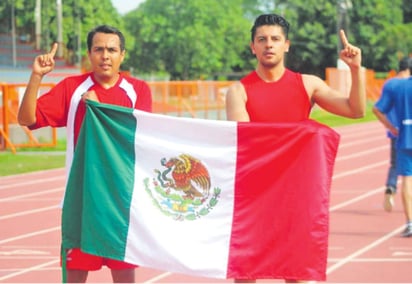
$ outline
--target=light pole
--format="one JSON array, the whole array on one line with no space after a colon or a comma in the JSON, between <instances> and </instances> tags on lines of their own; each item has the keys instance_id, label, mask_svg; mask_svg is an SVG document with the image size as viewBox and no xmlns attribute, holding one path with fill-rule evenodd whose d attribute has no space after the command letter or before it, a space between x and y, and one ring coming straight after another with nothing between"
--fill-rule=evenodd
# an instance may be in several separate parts
<instances>
[{"instance_id":1,"label":"light pole","mask_svg":"<svg viewBox=\"0 0 412 284\"><path fill-rule=\"evenodd\" d=\"M81 68L82 62L81 43L81 41L82 31L81 33L82 25L82 20L81 9L80 4L76 2L76 16L78 25L77 30L78 28L77 41L77 48L76 52L77 58L77 63L80 68Z\"/></svg>"},{"instance_id":2,"label":"light pole","mask_svg":"<svg viewBox=\"0 0 412 284\"><path fill-rule=\"evenodd\" d=\"M342 67L343 61L342 63L339 57L339 54L342 48L342 44L340 38L340 30L342 29L344 30L346 34L348 34L349 26L350 23L349 18L347 14L347 11L352 8L352 1L350 0L337 0L337 33L338 37L337 44L337 56L338 54L337 67L342 69L343 65Z\"/></svg>"},{"instance_id":3,"label":"light pole","mask_svg":"<svg viewBox=\"0 0 412 284\"><path fill-rule=\"evenodd\" d=\"M57 41L59 45L59 47L57 51L57 57L61 58L62 56L63 58L63 43L62 18L62 0L56 0L57 19L58 31L57 37Z\"/></svg>"},{"instance_id":4,"label":"light pole","mask_svg":"<svg viewBox=\"0 0 412 284\"><path fill-rule=\"evenodd\" d=\"M35 15L35 46L36 50L40 50L41 48L41 0L36 0Z\"/></svg>"},{"instance_id":5,"label":"light pole","mask_svg":"<svg viewBox=\"0 0 412 284\"><path fill-rule=\"evenodd\" d=\"M15 8L14 1L12 1L11 8L11 25L12 43L12 55L13 67L15 67L17 66L16 45L16 35L15 16Z\"/></svg>"}]
</instances>

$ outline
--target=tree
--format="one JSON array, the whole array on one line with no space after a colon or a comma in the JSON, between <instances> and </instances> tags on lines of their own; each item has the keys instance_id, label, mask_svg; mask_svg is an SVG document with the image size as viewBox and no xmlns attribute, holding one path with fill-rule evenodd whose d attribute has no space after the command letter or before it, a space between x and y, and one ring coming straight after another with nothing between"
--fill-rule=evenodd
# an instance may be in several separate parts
<instances>
[{"instance_id":1,"label":"tree","mask_svg":"<svg viewBox=\"0 0 412 284\"><path fill-rule=\"evenodd\" d=\"M12 17L11 12L12 11L11 7L14 6L15 16L15 22L18 34L23 32L27 33L33 29L34 25L34 16L26 12L29 11L34 11L34 7L35 1L23 0L4 0L0 2L0 33L11 33L11 21Z\"/></svg>"},{"instance_id":2,"label":"tree","mask_svg":"<svg viewBox=\"0 0 412 284\"><path fill-rule=\"evenodd\" d=\"M412 21L412 2L409 0L403 0L402 8L403 12L403 15L404 23L411 23Z\"/></svg>"},{"instance_id":3,"label":"tree","mask_svg":"<svg viewBox=\"0 0 412 284\"><path fill-rule=\"evenodd\" d=\"M405 31L406 26L403 23L402 0L394 0L390 1L382 0L358 0L353 2L353 8L351 11L351 20L353 24L351 30L354 42L362 48L362 53L363 63L367 68L379 71L388 71L397 67L399 53L408 54L407 46L411 47L410 35Z\"/></svg>"},{"instance_id":4,"label":"tree","mask_svg":"<svg viewBox=\"0 0 412 284\"><path fill-rule=\"evenodd\" d=\"M63 4L63 38L65 47L73 48L70 50L76 53L77 57L76 61L85 56L87 51L87 46L86 39L88 31L98 25L105 24L114 26L124 32L132 41L133 37L129 36L125 30L123 20L119 13L113 8L110 0L62 0ZM49 2L43 8L44 18L48 20L49 26L42 31L51 33L47 38L51 39L46 44L45 49L48 49L51 44L51 42L56 40L57 28L55 5L55 0L53 0L51 4L50 1L42 1L45 2Z\"/></svg>"},{"instance_id":5,"label":"tree","mask_svg":"<svg viewBox=\"0 0 412 284\"><path fill-rule=\"evenodd\" d=\"M80 56L86 54L86 37L88 30L99 24L106 24L115 26L120 29L124 30L124 26L122 17L113 7L110 0L62 0L63 6L63 45L61 48L65 49L68 44L70 48L81 48L81 50L75 50ZM11 16L10 18L11 5L14 4L16 17L16 25L17 33L22 34L29 34L33 40L35 37L35 17L34 13L36 1L30 0L6 0L0 2L0 32L7 33L11 33ZM45 51L50 49L51 44L57 40L57 29L56 0L42 0L41 5L42 33L42 44L41 49ZM133 43L133 38L125 30L125 33L130 41L130 47Z\"/></svg>"},{"instance_id":6,"label":"tree","mask_svg":"<svg viewBox=\"0 0 412 284\"><path fill-rule=\"evenodd\" d=\"M378 71L387 71L396 68L399 57L409 54L408 47L412 46L411 37L407 31L409 19L403 20L403 15L410 15L411 7L410 1L404 0L395 0L391 1L381 0L358 0L354 1L340 0L278 0L274 9L277 13L283 14L291 24L291 32L290 36L292 44L287 60L288 67L304 73L312 73L323 76L325 68L335 66L338 58L338 44L340 40L337 29L339 17L339 4L350 2L352 7L344 11L347 22L347 27L345 31L350 41L362 48L363 66Z\"/></svg>"},{"instance_id":7,"label":"tree","mask_svg":"<svg viewBox=\"0 0 412 284\"><path fill-rule=\"evenodd\" d=\"M244 63L239 55L247 48L250 23L243 16L243 12L241 8L241 0L221 0L217 6L215 0L192 1L172 0L146 0L137 10L126 15L125 19L127 28L136 36L135 46L131 51L130 66L136 66L140 72L167 72L173 80L182 80L208 78L213 74L232 71L232 66L242 67Z\"/></svg>"},{"instance_id":8,"label":"tree","mask_svg":"<svg viewBox=\"0 0 412 284\"><path fill-rule=\"evenodd\" d=\"M189 79L212 78L217 74L225 74L236 72L243 74L254 68L255 62L249 48L250 31L253 21L258 14L274 12L285 16L291 25L290 39L292 43L286 64L290 68L299 72L316 74L322 77L326 67L336 66L339 40L337 29L339 18L338 4L351 1L353 7L344 11L348 26L346 32L349 40L361 48L363 55L363 65L367 68L385 72L396 68L399 57L411 54L412 38L410 31L412 22L412 2L408 0L233 0L204 0L200 1L180 0L147 0L136 9L122 17L113 7L110 0L63 0L63 40L69 51L76 54L77 58L86 55L86 37L88 30L99 24L107 24L115 26L124 32L126 39L126 59L123 68L136 69L141 73L168 73L172 79ZM1 0L0 5L0 33L11 33L11 5L14 4L16 20L16 33L21 34L30 34L34 40L34 0ZM43 50L48 50L57 35L56 0L42 0Z\"/></svg>"}]
</instances>

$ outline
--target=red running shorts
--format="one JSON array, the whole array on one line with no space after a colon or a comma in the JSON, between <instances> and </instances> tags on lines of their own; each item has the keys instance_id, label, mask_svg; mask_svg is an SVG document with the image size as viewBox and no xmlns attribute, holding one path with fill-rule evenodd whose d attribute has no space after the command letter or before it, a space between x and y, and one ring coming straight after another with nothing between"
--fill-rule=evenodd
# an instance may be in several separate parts
<instances>
[{"instance_id":1,"label":"red running shorts","mask_svg":"<svg viewBox=\"0 0 412 284\"><path fill-rule=\"evenodd\" d=\"M66 269L71 269L93 271L101 269L103 265L104 265L111 269L117 270L122 269L127 269L136 268L139 266L125 262L93 255L82 252L79 248L75 248L67 250Z\"/></svg>"}]
</instances>

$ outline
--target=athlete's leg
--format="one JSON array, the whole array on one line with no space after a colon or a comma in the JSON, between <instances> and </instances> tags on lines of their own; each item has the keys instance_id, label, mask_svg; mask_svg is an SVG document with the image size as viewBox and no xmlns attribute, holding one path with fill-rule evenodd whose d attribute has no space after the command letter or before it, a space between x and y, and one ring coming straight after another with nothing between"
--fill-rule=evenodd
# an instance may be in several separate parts
<instances>
[{"instance_id":1,"label":"athlete's leg","mask_svg":"<svg viewBox=\"0 0 412 284\"><path fill-rule=\"evenodd\" d=\"M87 280L88 272L101 269L103 262L103 258L85 253L83 253L79 248L75 248L67 251L66 260L66 279L68 283L85 283Z\"/></svg>"},{"instance_id":2,"label":"athlete's leg","mask_svg":"<svg viewBox=\"0 0 412 284\"><path fill-rule=\"evenodd\" d=\"M406 220L410 222L412 221L412 176L402 176L402 197L404 208Z\"/></svg>"},{"instance_id":3,"label":"athlete's leg","mask_svg":"<svg viewBox=\"0 0 412 284\"><path fill-rule=\"evenodd\" d=\"M67 282L70 283L85 283L87 280L88 275L88 271L86 270L82 270L68 269L66 272Z\"/></svg>"},{"instance_id":4,"label":"athlete's leg","mask_svg":"<svg viewBox=\"0 0 412 284\"><path fill-rule=\"evenodd\" d=\"M126 269L111 269L112 278L114 283L135 283L135 268L130 268Z\"/></svg>"}]
</instances>

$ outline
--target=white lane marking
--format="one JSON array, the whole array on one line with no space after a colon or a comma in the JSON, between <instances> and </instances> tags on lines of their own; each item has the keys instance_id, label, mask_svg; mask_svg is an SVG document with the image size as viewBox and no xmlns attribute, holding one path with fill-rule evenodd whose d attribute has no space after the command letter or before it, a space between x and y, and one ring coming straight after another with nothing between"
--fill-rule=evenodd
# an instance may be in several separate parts
<instances>
[{"instance_id":1,"label":"white lane marking","mask_svg":"<svg viewBox=\"0 0 412 284\"><path fill-rule=\"evenodd\" d=\"M339 261L331 266L327 268L326 274L329 274L334 271L346 264L350 262L352 262L360 255L368 251L382 243L395 235L399 234L400 232L404 230L405 226L403 225L401 226L396 229L373 242L366 246L358 250Z\"/></svg>"}]
</instances>

